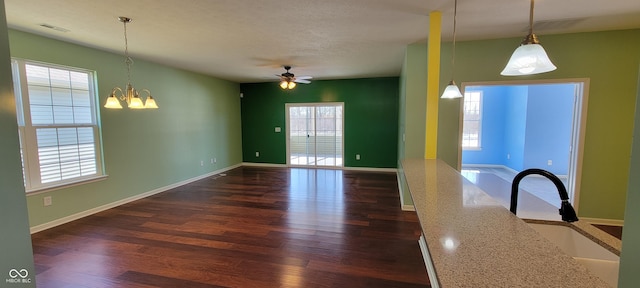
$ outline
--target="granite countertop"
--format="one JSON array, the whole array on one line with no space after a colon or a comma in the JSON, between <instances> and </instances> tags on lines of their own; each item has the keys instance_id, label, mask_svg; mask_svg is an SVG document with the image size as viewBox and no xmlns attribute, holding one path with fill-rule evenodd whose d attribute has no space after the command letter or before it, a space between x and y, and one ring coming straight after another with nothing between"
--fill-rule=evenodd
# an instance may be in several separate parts
<instances>
[{"instance_id":1,"label":"granite countertop","mask_svg":"<svg viewBox=\"0 0 640 288\"><path fill-rule=\"evenodd\" d=\"M542 236L480 189L467 180L457 171L440 160L406 159L401 164L419 219L428 252L440 287L609 287L604 281L594 275L572 258Z\"/></svg>"}]
</instances>

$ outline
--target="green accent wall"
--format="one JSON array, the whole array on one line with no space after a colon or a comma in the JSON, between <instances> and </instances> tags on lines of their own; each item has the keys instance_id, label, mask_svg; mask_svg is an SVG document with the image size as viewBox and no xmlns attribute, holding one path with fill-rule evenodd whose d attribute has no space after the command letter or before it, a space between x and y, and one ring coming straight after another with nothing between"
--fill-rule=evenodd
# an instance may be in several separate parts
<instances>
[{"instance_id":1,"label":"green accent wall","mask_svg":"<svg viewBox=\"0 0 640 288\"><path fill-rule=\"evenodd\" d=\"M621 253L618 288L632 288L637 287L640 280L640 276L637 272L640 265L640 209L637 208L640 203L640 177L636 176L640 174L640 91L638 91L636 99L635 110L635 118L631 158L630 175L635 175L635 177L629 177L627 195L624 228L622 242L623 244ZM640 86L640 77L637 84ZM640 50L636 53L640 54Z\"/></svg>"},{"instance_id":2,"label":"green accent wall","mask_svg":"<svg viewBox=\"0 0 640 288\"><path fill-rule=\"evenodd\" d=\"M104 163L108 179L38 194L30 194L27 198L30 222L31 226L43 224L148 192L158 191L175 184L233 166L241 163L241 130L239 84L196 73L165 66L135 58L136 51L143 48L130 41L130 51L135 61L132 67L132 84L138 89L147 88L152 92L160 108L156 110L112 110L103 108L104 102L113 87L126 85L126 71L123 55L111 53L14 30L9 30L9 41L12 57L28 59L88 69L96 71L99 97ZM53 206L43 207L44 196L52 196ZM20 164L13 163L12 174L20 173ZM210 158L216 158L217 162L213 165Z\"/></svg>"},{"instance_id":3,"label":"green accent wall","mask_svg":"<svg viewBox=\"0 0 640 288\"><path fill-rule=\"evenodd\" d=\"M36 287L36 281L27 210L26 200L21 169L19 142L17 132L16 108L11 73L10 57L8 41L8 33L5 16L4 1L0 0L0 133L0 232L0 272L0 287Z\"/></svg>"},{"instance_id":4,"label":"green accent wall","mask_svg":"<svg viewBox=\"0 0 640 288\"><path fill-rule=\"evenodd\" d=\"M515 38L456 42L455 80L459 85L468 82L584 78L590 79L582 176L579 204L579 217L622 220L624 216L626 195L629 178L632 132L635 102L638 90L638 69L640 58L640 29L554 35L538 35L542 44L558 69L549 73L520 77L506 77L499 74L521 39ZM439 103L439 118L438 157L453 167L457 167L461 100L442 99ZM408 116L409 104L412 99L426 97L421 92L409 93L411 89L422 91L421 83L405 81L413 76L408 73L400 80L406 82L406 99ZM441 75L450 75L451 43L443 43ZM407 49L407 59L420 59L426 56L426 44L411 44ZM424 131L417 127L409 131L408 124L405 133L408 140L410 134L416 134L415 138L424 137ZM450 79L440 78L442 91ZM406 153L405 157L413 157Z\"/></svg>"},{"instance_id":5,"label":"green accent wall","mask_svg":"<svg viewBox=\"0 0 640 288\"><path fill-rule=\"evenodd\" d=\"M276 82L241 84L242 97L242 127L243 161L253 163L286 164L286 124L285 103L344 102L344 167L396 168L397 158L398 116L398 77L387 78L375 78L340 80L316 80L309 84L299 84L294 90L282 90ZM355 154L361 154L361 160L356 160ZM281 127L282 132L275 132L275 127ZM260 152L257 158L255 152Z\"/></svg>"}]
</instances>

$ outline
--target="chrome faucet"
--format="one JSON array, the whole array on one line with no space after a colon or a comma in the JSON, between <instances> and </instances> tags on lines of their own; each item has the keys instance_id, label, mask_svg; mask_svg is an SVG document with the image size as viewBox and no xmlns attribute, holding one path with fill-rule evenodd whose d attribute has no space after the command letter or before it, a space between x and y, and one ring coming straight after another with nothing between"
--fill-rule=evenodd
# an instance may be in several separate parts
<instances>
[{"instance_id":1,"label":"chrome faucet","mask_svg":"<svg viewBox=\"0 0 640 288\"><path fill-rule=\"evenodd\" d=\"M569 202L568 194L564 185L560 179L555 175L548 171L540 169L533 168L522 171L515 176L512 184L511 197L510 210L514 215L516 214L520 181L527 175L536 174L544 176L554 183L558 191L560 198L562 202L558 213L562 216L562 220L568 222L574 222L579 220L574 209Z\"/></svg>"}]
</instances>

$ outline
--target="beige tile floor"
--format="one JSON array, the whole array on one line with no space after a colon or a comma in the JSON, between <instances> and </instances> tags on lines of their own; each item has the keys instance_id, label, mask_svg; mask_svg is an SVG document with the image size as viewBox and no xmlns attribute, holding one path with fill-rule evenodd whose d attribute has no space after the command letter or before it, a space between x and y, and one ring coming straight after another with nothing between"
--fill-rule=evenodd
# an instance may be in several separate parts
<instances>
[{"instance_id":1,"label":"beige tile floor","mask_svg":"<svg viewBox=\"0 0 640 288\"><path fill-rule=\"evenodd\" d=\"M520 187L517 215L522 218L552 220L562 220L557 210L561 202L556 188L551 181L543 177L527 176L520 183ZM507 169L501 168L473 167L463 167L461 174L484 191L491 196L508 209L510 205L511 186L512 180L516 173Z\"/></svg>"}]
</instances>

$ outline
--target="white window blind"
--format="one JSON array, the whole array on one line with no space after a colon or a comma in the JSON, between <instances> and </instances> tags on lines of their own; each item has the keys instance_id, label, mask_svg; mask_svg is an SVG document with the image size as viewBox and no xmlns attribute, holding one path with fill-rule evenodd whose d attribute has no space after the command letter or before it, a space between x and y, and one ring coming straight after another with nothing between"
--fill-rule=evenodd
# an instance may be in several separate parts
<instances>
[{"instance_id":1,"label":"white window blind","mask_svg":"<svg viewBox=\"0 0 640 288\"><path fill-rule=\"evenodd\" d=\"M462 148L466 150L477 150L481 149L482 106L482 91L468 91L464 93L463 112L463 125L462 144Z\"/></svg>"},{"instance_id":2,"label":"white window blind","mask_svg":"<svg viewBox=\"0 0 640 288\"><path fill-rule=\"evenodd\" d=\"M40 63L33 63L22 60L14 60L13 63L19 127L25 182L27 192L80 182L102 176L99 140L99 126L97 122L97 112L93 72L80 69Z\"/></svg>"}]
</instances>

